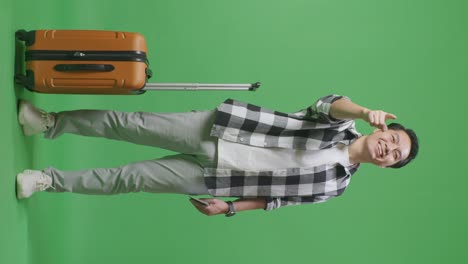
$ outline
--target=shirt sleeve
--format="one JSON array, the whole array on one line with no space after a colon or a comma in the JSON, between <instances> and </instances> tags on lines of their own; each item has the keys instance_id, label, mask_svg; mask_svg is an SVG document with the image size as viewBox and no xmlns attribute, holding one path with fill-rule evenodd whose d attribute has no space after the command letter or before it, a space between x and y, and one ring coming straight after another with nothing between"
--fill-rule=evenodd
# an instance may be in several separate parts
<instances>
[{"instance_id":1,"label":"shirt sleeve","mask_svg":"<svg viewBox=\"0 0 468 264\"><path fill-rule=\"evenodd\" d=\"M277 209L281 207L294 205L309 204L321 203L326 201L336 196L330 196L320 195L322 196L317 196L297 197L275 198L267 198L266 202L267 202L265 209L267 211L271 211L275 209Z\"/></svg>"},{"instance_id":2,"label":"shirt sleeve","mask_svg":"<svg viewBox=\"0 0 468 264\"><path fill-rule=\"evenodd\" d=\"M331 107L332 103L342 98L349 100L352 100L348 97L339 95L331 94L333 95L328 95L320 98L312 105L307 108L294 113L294 115L298 116L306 120L311 120L316 121L322 123L336 123L344 121L342 120L336 119L330 116L329 112Z\"/></svg>"}]
</instances>

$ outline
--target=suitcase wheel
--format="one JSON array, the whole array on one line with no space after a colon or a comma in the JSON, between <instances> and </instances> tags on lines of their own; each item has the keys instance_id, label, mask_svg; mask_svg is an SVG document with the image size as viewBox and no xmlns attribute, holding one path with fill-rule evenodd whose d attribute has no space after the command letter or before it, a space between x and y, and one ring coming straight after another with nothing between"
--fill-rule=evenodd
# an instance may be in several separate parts
<instances>
[{"instance_id":1,"label":"suitcase wheel","mask_svg":"<svg viewBox=\"0 0 468 264\"><path fill-rule=\"evenodd\" d=\"M14 79L15 83L21 85L25 87L29 90L33 91L34 81L34 75L32 71L28 70L26 71L26 75L20 74L15 74Z\"/></svg>"},{"instance_id":2,"label":"suitcase wheel","mask_svg":"<svg viewBox=\"0 0 468 264\"><path fill-rule=\"evenodd\" d=\"M21 41L24 41L27 46L33 45L35 41L35 31L31 31L19 30L15 32L15 38Z\"/></svg>"},{"instance_id":3,"label":"suitcase wheel","mask_svg":"<svg viewBox=\"0 0 468 264\"><path fill-rule=\"evenodd\" d=\"M16 84L24 85L26 77L27 76L25 76L21 74L16 74L14 80Z\"/></svg>"},{"instance_id":4,"label":"suitcase wheel","mask_svg":"<svg viewBox=\"0 0 468 264\"><path fill-rule=\"evenodd\" d=\"M146 92L145 90L141 89L137 90L132 90L130 91L130 95L140 95Z\"/></svg>"}]
</instances>

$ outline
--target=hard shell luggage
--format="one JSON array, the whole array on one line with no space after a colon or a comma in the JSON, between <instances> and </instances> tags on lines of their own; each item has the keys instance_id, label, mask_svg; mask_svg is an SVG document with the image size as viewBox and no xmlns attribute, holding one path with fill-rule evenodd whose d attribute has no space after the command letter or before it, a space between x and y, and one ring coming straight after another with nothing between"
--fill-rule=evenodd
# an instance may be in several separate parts
<instances>
[{"instance_id":1,"label":"hard shell luggage","mask_svg":"<svg viewBox=\"0 0 468 264\"><path fill-rule=\"evenodd\" d=\"M148 90L256 90L261 83L247 84L208 84L186 83L147 83L148 79L152 76L147 56L148 52L145 39L141 34L130 32L87 30L36 30L32 31L18 30L15 35L18 40L25 42L26 46L25 58L26 64L26 72L15 74L15 81L34 92L64 94L141 94Z\"/></svg>"}]
</instances>

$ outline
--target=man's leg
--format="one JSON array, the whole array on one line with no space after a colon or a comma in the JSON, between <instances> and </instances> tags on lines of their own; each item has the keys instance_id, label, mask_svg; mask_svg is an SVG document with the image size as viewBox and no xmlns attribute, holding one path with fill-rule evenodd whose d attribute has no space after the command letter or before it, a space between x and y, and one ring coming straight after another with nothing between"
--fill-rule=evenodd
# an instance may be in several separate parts
<instances>
[{"instance_id":1,"label":"man's leg","mask_svg":"<svg viewBox=\"0 0 468 264\"><path fill-rule=\"evenodd\" d=\"M158 159L132 163L127 165L115 168L104 168L75 171L62 171L51 167L42 171L53 178L52 188L47 189L48 192L69 192L87 194L98 194L107 195L123 193L136 192L167 193L196 194L209 194L205 185L203 175L203 168L204 164L191 155L179 154Z\"/></svg>"},{"instance_id":2,"label":"man's leg","mask_svg":"<svg viewBox=\"0 0 468 264\"><path fill-rule=\"evenodd\" d=\"M102 137L118 140L123 140L138 144L147 145L166 149L181 153L192 154L199 154L205 152L204 147L213 148L217 140L209 135L215 116L215 111L195 111L183 113L166 113L126 112L95 110L78 110L76 111L67 111L54 114L55 118L55 125L49 128L45 133L45 137L51 139L56 138L65 133L71 133L85 136Z\"/></svg>"},{"instance_id":3,"label":"man's leg","mask_svg":"<svg viewBox=\"0 0 468 264\"><path fill-rule=\"evenodd\" d=\"M39 172L29 172L17 178L22 196L28 197L35 191L42 190L53 182L52 188L47 191L65 192L63 191L94 194L107 194L144 191L149 192L160 192L200 194L207 193L203 178L203 167L216 167L216 138L209 136L214 117L216 111L158 114L137 112L133 113L127 113L114 111L84 110L61 112L51 118L54 122L49 126L43 117L49 115L38 111L31 106L28 106L20 117L20 122L24 127L32 126L35 134L45 131L45 138L55 138L64 133L72 133L80 135L102 137L163 148L191 155L178 155L161 159L134 163L116 168L106 169L96 169L76 171L62 171L52 168L44 169L44 176Z\"/></svg>"}]
</instances>

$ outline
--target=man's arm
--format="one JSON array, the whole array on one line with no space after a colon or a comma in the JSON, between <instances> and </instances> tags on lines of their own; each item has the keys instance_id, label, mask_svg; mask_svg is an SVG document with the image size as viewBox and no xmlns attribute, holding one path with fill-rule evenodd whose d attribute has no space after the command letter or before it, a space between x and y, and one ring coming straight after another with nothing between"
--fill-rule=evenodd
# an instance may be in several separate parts
<instances>
[{"instance_id":1,"label":"man's arm","mask_svg":"<svg viewBox=\"0 0 468 264\"><path fill-rule=\"evenodd\" d=\"M206 215L210 216L220 214L224 214L228 212L228 205L225 201L217 199L211 198L202 198L201 200L207 201L211 205L207 206L204 206L194 201L191 201L194 206L195 206L197 210ZM266 200L263 198L254 198L250 199L240 199L233 202L236 211L241 211L259 209L264 209L266 206Z\"/></svg>"},{"instance_id":2,"label":"man's arm","mask_svg":"<svg viewBox=\"0 0 468 264\"><path fill-rule=\"evenodd\" d=\"M361 119L369 123L370 125L383 130L383 131L387 130L386 121L388 119L396 119L396 115L379 110L371 110L369 109L354 103L346 98L341 98L332 103L330 107L329 115L336 119Z\"/></svg>"}]
</instances>

